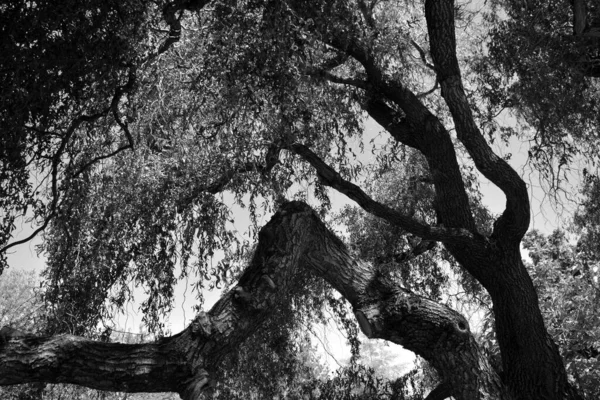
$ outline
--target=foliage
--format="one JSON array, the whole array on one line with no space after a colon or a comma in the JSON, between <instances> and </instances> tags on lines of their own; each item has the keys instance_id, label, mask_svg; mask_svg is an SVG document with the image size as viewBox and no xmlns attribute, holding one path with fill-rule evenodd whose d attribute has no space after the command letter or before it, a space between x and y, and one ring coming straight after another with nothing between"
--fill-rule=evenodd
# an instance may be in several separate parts
<instances>
[{"instance_id":1,"label":"foliage","mask_svg":"<svg viewBox=\"0 0 600 400\"><path fill-rule=\"evenodd\" d=\"M489 114L494 116L507 109L522 122L515 133L520 137L530 141L529 157L554 185L564 180L566 171L578 157L582 156L596 160L598 152L597 130L600 123L600 90L598 62L600 47L600 37L577 35L574 31L573 9L566 1L548 0L535 3L516 0L496 0L492 2L497 8L487 16L486 22L492 27L484 54L475 69L481 80L480 91L488 102ZM600 9L595 1L578 1L574 3L587 3L587 22L589 27L600 22Z\"/></svg>"},{"instance_id":2,"label":"foliage","mask_svg":"<svg viewBox=\"0 0 600 400\"><path fill-rule=\"evenodd\" d=\"M11 270L5 273L0 276L0 327L8 325L20 330L29 331L33 329L40 332L36 329L42 319L42 312L36 287L38 287L38 280L34 272L16 271Z\"/></svg>"},{"instance_id":3,"label":"foliage","mask_svg":"<svg viewBox=\"0 0 600 400\"><path fill-rule=\"evenodd\" d=\"M583 182L583 186L581 190L582 200L578 209L574 217L574 224L581 232L581 237L579 238L580 250L586 258L592 258L600 253L600 208L598 199L600 199L600 178L596 175L588 173L584 171Z\"/></svg>"},{"instance_id":4,"label":"foliage","mask_svg":"<svg viewBox=\"0 0 600 400\"><path fill-rule=\"evenodd\" d=\"M315 387L311 393L311 399L336 399L369 400L380 399L419 400L423 399L423 388L418 382L419 376L417 370L413 370L394 381L390 382L376 376L373 370L360 365L353 365L347 368L339 370L333 378L319 386Z\"/></svg>"},{"instance_id":5,"label":"foliage","mask_svg":"<svg viewBox=\"0 0 600 400\"><path fill-rule=\"evenodd\" d=\"M589 398L595 398L600 394L598 384L600 377L598 373L600 365L596 357L600 348L600 321L597 311L600 300L600 288L598 284L598 254L593 255L584 248L582 240L574 244L563 231L555 231L547 236L535 230L528 233L523 241L523 245L531 261L527 265L538 294L541 308L550 333L555 339L561 350L569 376ZM492 344L492 354L496 353Z\"/></svg>"},{"instance_id":6,"label":"foliage","mask_svg":"<svg viewBox=\"0 0 600 400\"><path fill-rule=\"evenodd\" d=\"M46 2L18 17L40 20L42 12L48 25L26 32L24 24L9 24L10 28L27 38L45 37L38 44L50 48L81 55L94 48L93 59L69 64L68 73L61 57L44 59L39 70L31 70L32 78L14 75L3 87L11 88L41 79L43 71L54 71L47 89L36 95L49 105L30 119L11 116L10 137L33 146L29 153L16 145L15 157L22 160L21 175L32 174L42 185L36 193L29 189L33 182L23 181L12 196L1 196L17 208L7 207L6 234L1 243L7 244L13 218L33 203L32 216L47 225L43 248L49 264L44 276L44 296L56 318L48 327L54 332L80 333L95 329L100 321L131 299L130 283L143 287L147 295L142 304L146 324L159 333L162 328L160 317L172 308L174 282L191 274L198 276L198 290L211 280L227 285L235 274L231 269L249 250L231 226L232 216L218 193L228 189L240 205L246 203L254 219L273 209L276 200L306 197L297 184L314 184L315 196L326 211L329 201L313 170L289 153L274 154L280 162L272 166L264 163L274 145L307 144L347 178L357 177L363 166L355 162L349 144L362 130L363 115L359 110L369 98L360 89L333 84L316 72L334 65L341 76L362 75L359 66L339 61L340 53L318 37L345 29L349 22L354 33L363 32L362 22L353 20L357 5L336 2L326 5L317 21L299 17L296 12L277 2L251 1L222 5L181 16L182 33L173 52L156 50L169 27L162 18L168 10L161 3L109 2L96 9L93 1L72 9L66 3L46 14ZM421 7L392 3L376 8L379 33L364 37L380 55L380 62L391 77L404 78L416 92L430 89L433 72L418 55L425 40ZM386 157L376 157L377 168L399 168ZM7 21L25 5L14 2L14 8L2 8ZM227 258L216 266L211 265L214 254L224 251ZM66 123L81 116L95 114L99 118L84 118L75 126ZM23 55L24 59L35 59L38 47ZM16 52L19 46L9 38L5 45ZM127 145L135 144L135 151L118 152ZM28 98L17 101L6 99L17 105L32 101ZM411 17L407 21L391 17L403 14ZM54 25L61 27L53 38ZM5 71L18 69L11 63ZM64 92L62 101L54 94Z\"/></svg>"},{"instance_id":7,"label":"foliage","mask_svg":"<svg viewBox=\"0 0 600 400\"><path fill-rule=\"evenodd\" d=\"M177 50L152 58L145 46L139 47L140 35L152 43L158 38L151 26L158 4L137 10L138 3L122 5L138 11L131 19L136 33L116 30L102 37L107 43L67 43L73 46L105 46L120 55L107 57L135 73L135 85L119 103L117 112L77 127L68 135L64 133L44 151L54 154L29 156L60 159L50 170L38 167L43 186L40 195L21 190L20 200L37 204L33 215L40 220L50 220L42 249L48 258L44 295L52 307L57 325L48 327L55 332L86 332L131 298L129 283L143 287L147 294L142 306L148 327L161 331L160 317L172 306L173 282L191 273L199 276L198 290L209 280L231 280L230 266L244 254L243 244L237 241L228 210L216 193L228 188L242 205L244 196L251 196L248 205L253 217L273 208L272 198L305 196L299 189L286 193L294 181L312 179L306 165L286 154L270 174L264 174L264 160L273 142L303 142L321 149L322 156L336 160L343 173L351 175L358 171L344 156L347 140L359 131L361 118L349 92L309 77L297 65L302 56L321 60L333 56L325 50L296 45L304 32L289 13L272 3L246 2L232 10L226 5L183 19L185 33ZM107 90L86 102L96 108L117 84L108 84L103 76L90 75L89 79ZM85 68L101 71L105 68L94 59L87 65L74 64L72 74L86 76ZM135 152L116 153L126 142L123 132L134 132ZM212 257L222 249L231 258L212 268ZM118 15L117 4L108 3L107 15ZM316 184L317 195L327 204L322 185ZM263 13L278 13L277 24L265 17ZM69 99L78 104L86 100L68 92ZM75 117L81 110L69 110L68 117ZM15 127L18 140L28 140ZM51 21L60 14L49 13L47 18ZM132 41L120 46L121 37ZM118 57L128 57L129 64ZM119 74L118 82L126 86ZM82 31L77 37L88 37Z\"/></svg>"},{"instance_id":8,"label":"foliage","mask_svg":"<svg viewBox=\"0 0 600 400\"><path fill-rule=\"evenodd\" d=\"M4 55L0 61L0 87L4 88L0 101L0 122L4 130L0 143L0 207L5 211L0 222L0 243L3 247L8 242L16 216L28 213L43 223L52 214L59 199L63 163L68 162L65 152L83 142L104 142L104 151L115 145L114 134L107 133L118 124L125 86L133 87L131 79L138 59L144 52L143 42L148 6L135 0L126 2L114 1L40 1L32 2L12 0L0 5L0 47ZM93 138L79 133L80 124L98 127L97 122L104 126L96 131L103 133ZM30 180L32 174L45 179Z\"/></svg>"}]
</instances>

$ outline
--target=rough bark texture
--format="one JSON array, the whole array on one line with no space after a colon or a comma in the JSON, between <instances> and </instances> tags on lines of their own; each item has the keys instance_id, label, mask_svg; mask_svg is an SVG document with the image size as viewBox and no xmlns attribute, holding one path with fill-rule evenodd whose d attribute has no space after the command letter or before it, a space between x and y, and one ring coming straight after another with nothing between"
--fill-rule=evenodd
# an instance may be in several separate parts
<instances>
[{"instance_id":1,"label":"rough bark texture","mask_svg":"<svg viewBox=\"0 0 600 400\"><path fill-rule=\"evenodd\" d=\"M210 377L224 355L236 349L243 340L260 327L270 314L270 305L291 289L298 272L307 268L325 279L351 303L361 328L366 335L393 341L424 357L437 369L444 381L444 393L451 393L457 399L511 399L500 379L478 347L463 316L447 307L403 289L371 266L352 258L342 242L327 229L312 209L303 203L293 202L284 205L261 231L258 247L252 260L236 287L229 292L207 313L201 313L186 330L175 336L163 339L156 343L132 345L96 342L68 335L49 338L9 336L0 349L0 385L31 382L72 383L99 389L131 392L144 391L177 391L186 400L196 399L210 384Z\"/></svg>"}]
</instances>

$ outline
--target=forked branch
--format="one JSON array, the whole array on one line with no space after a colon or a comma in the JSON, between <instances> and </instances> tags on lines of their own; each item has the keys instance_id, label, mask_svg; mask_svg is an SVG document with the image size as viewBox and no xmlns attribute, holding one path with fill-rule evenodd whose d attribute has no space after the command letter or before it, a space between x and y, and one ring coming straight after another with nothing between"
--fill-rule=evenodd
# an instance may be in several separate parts
<instances>
[{"instance_id":1,"label":"forked branch","mask_svg":"<svg viewBox=\"0 0 600 400\"><path fill-rule=\"evenodd\" d=\"M493 152L478 128L469 104L462 82L460 70L456 52L456 44L454 18L454 0L426 0L425 8L431 51L441 88L441 93L447 104L454 120L458 138L464 145L479 171L503 191L507 198L506 209L495 225L494 234L518 242L528 229L530 218L529 202L526 184L517 173L507 162Z\"/></svg>"}]
</instances>

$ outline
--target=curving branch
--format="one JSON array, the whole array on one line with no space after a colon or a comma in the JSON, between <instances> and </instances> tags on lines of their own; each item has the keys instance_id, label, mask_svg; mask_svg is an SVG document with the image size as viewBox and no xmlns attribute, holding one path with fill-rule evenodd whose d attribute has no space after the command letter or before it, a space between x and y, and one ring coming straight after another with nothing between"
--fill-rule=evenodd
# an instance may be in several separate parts
<instances>
[{"instance_id":1,"label":"curving branch","mask_svg":"<svg viewBox=\"0 0 600 400\"><path fill-rule=\"evenodd\" d=\"M442 95L448 105L454 121L458 138L464 145L479 171L503 191L507 199L506 209L495 224L494 235L517 243L526 232L530 222L530 209L526 184L509 164L493 152L476 125L462 82L458 60L456 54L456 43L454 21L454 0L427 0L424 4L430 42L431 54L435 65Z\"/></svg>"},{"instance_id":2,"label":"curving branch","mask_svg":"<svg viewBox=\"0 0 600 400\"><path fill-rule=\"evenodd\" d=\"M442 400L446 399L452 395L451 387L447 382L443 382L440 384L430 392L424 400Z\"/></svg>"},{"instance_id":3,"label":"curving branch","mask_svg":"<svg viewBox=\"0 0 600 400\"><path fill-rule=\"evenodd\" d=\"M426 97L431 94L435 92L439 87L439 83L436 78L436 80L432 88L423 92L416 94L417 98L421 99L422 98Z\"/></svg>"},{"instance_id":4,"label":"curving branch","mask_svg":"<svg viewBox=\"0 0 600 400\"><path fill-rule=\"evenodd\" d=\"M436 70L435 66L431 64L427 61L426 53L418 43L411 39L410 42L412 46L416 49L420 56L421 60L425 66L435 72Z\"/></svg>"},{"instance_id":5,"label":"curving branch","mask_svg":"<svg viewBox=\"0 0 600 400\"><path fill-rule=\"evenodd\" d=\"M35 237L47 227L56 214L56 210L60 197L58 189L58 180L59 168L66 148L75 131L84 123L89 122L93 122L106 115L110 111L110 107L93 115L88 115L84 114L79 116L73 120L65 132L57 150L51 159L50 181L52 200L49 206L49 211L42 224L27 237L23 239L17 240L0 248L0 253L4 253L11 248L21 244L26 243Z\"/></svg>"},{"instance_id":6,"label":"curving branch","mask_svg":"<svg viewBox=\"0 0 600 400\"><path fill-rule=\"evenodd\" d=\"M129 93L134 89L136 81L135 69L130 67L128 79L124 85L117 87L108 107L97 113L89 115L85 114L80 115L72 120L70 125L66 130L58 147L51 159L51 188L52 200L49 206L49 211L44 219L43 223L37 228L27 237L8 244L0 248L0 253L6 252L9 249L18 245L29 242L40 233L44 231L49 224L56 215L56 209L60 200L60 196L58 188L59 182L59 169L63 159L64 153L75 131L84 123L92 123L105 116L111 112L117 124L124 133L127 140L126 144L107 154L96 157L86 163L74 173L73 178L78 176L91 166L97 162L114 156L123 151L134 148L134 141L126 123L122 121L118 110L118 106L123 96Z\"/></svg>"},{"instance_id":7,"label":"curving branch","mask_svg":"<svg viewBox=\"0 0 600 400\"><path fill-rule=\"evenodd\" d=\"M358 186L346 180L336 171L317 156L311 149L304 145L300 144L293 144L288 146L288 149L301 157L314 167L321 182L327 186L331 187L344 194L359 205L366 211L406 230L426 240L440 241L445 243L458 244L465 246L473 246L473 240L475 236L471 231L464 229L457 228L433 227L406 216L399 212L385 205L374 200L368 195Z\"/></svg>"},{"instance_id":8,"label":"curving branch","mask_svg":"<svg viewBox=\"0 0 600 400\"><path fill-rule=\"evenodd\" d=\"M368 337L385 339L401 345L425 358L438 370L443 381L448 383L454 397L460 400L481 399L511 399L500 380L474 339L464 317L452 309L402 288L371 265L354 259L344 245L324 224L310 207L300 202L285 203L261 230L255 254L235 287L224 295L208 313L200 313L186 329L177 335L152 343L131 345L99 342L68 335L45 338L10 334L0 344L0 386L31 382L72 383L100 389L130 392L176 391L186 400L196 400L211 384L211 380L223 357L234 351L271 316L274 303L290 298L297 274L309 271L323 278L344 296L352 305L361 329Z\"/></svg>"}]
</instances>

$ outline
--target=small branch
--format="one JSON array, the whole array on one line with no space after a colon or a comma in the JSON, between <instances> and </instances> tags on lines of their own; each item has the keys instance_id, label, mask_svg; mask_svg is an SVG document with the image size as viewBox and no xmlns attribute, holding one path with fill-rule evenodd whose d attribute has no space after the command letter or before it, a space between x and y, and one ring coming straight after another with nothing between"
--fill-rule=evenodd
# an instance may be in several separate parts
<instances>
[{"instance_id":1,"label":"small branch","mask_svg":"<svg viewBox=\"0 0 600 400\"><path fill-rule=\"evenodd\" d=\"M41 232L46 228L50 221L54 218L55 214L53 211L45 219L43 224L39 227L31 234L27 237L23 239L8 244L2 248L0 248L0 253L4 253L9 249L13 247L27 242L31 240L37 236Z\"/></svg>"},{"instance_id":2,"label":"small branch","mask_svg":"<svg viewBox=\"0 0 600 400\"><path fill-rule=\"evenodd\" d=\"M375 21L373 17L373 8L374 2L372 5L368 5L365 0L359 0L358 3L359 8L367 26L370 29L374 32L376 32L376 25Z\"/></svg>"},{"instance_id":3,"label":"small branch","mask_svg":"<svg viewBox=\"0 0 600 400\"><path fill-rule=\"evenodd\" d=\"M426 252L435 248L437 243L434 241L422 240L415 247L408 251L391 255L387 257L379 257L375 260L379 263L383 263L392 260L398 264L406 262L413 259Z\"/></svg>"},{"instance_id":4,"label":"small branch","mask_svg":"<svg viewBox=\"0 0 600 400\"><path fill-rule=\"evenodd\" d=\"M157 52L154 56L155 57L167 51L172 45L180 40L181 34L181 21L180 23L181 14L179 17L175 14L180 10L180 2L173 1L175 2L168 3L163 9L163 17L165 21L169 26L169 30L168 35L164 42L162 43Z\"/></svg>"},{"instance_id":5,"label":"small branch","mask_svg":"<svg viewBox=\"0 0 600 400\"><path fill-rule=\"evenodd\" d=\"M118 87L112 99L110 108L112 111L113 116L115 120L124 133L129 143L129 148L134 148L134 141L126 123L121 120L118 109L119 103L124 95L130 93L133 89L135 85L136 81L136 72L135 68L131 67L130 68L127 84Z\"/></svg>"},{"instance_id":6,"label":"small branch","mask_svg":"<svg viewBox=\"0 0 600 400\"><path fill-rule=\"evenodd\" d=\"M309 72L309 74L325 78L327 80L333 83L348 85L356 87L361 89L368 90L369 86L367 81L362 80L353 78L346 78L340 77L325 70L314 70L313 72Z\"/></svg>"},{"instance_id":7,"label":"small branch","mask_svg":"<svg viewBox=\"0 0 600 400\"><path fill-rule=\"evenodd\" d=\"M75 178L79 176L82 173L88 168L97 162L105 159L110 158L123 151L129 149L133 148L133 146L129 144L126 145L121 147L110 153L96 157L91 160L85 164L75 173L74 173L72 177Z\"/></svg>"},{"instance_id":8,"label":"small branch","mask_svg":"<svg viewBox=\"0 0 600 400\"><path fill-rule=\"evenodd\" d=\"M320 337L315 333L311 327L306 324L301 320L299 322L321 343L322 349L326 352L328 356L332 358L337 365L341 368L343 368L343 366L336 358L328 349L326 345Z\"/></svg>"},{"instance_id":9,"label":"small branch","mask_svg":"<svg viewBox=\"0 0 600 400\"><path fill-rule=\"evenodd\" d=\"M254 162L249 162L239 167L226 172L210 184L202 185L195 188L189 196L187 196L178 203L182 206L185 206L192 203L201 193L206 193L215 194L221 192L226 186L236 175L251 172L257 172L265 174L270 172L279 161L279 155L281 148L273 143L267 150L265 157L265 165Z\"/></svg>"},{"instance_id":10,"label":"small branch","mask_svg":"<svg viewBox=\"0 0 600 400\"><path fill-rule=\"evenodd\" d=\"M108 111L108 108L98 113L91 115L82 115L74 119L62 138L60 146L52 157L51 170L51 185L52 201L50 205L50 210L42 225L26 238L12 242L1 248L0 249L0 253L4 253L9 249L13 247L30 241L46 228L55 215L56 208L59 200L58 185L58 172L60 163L65 149L71 137L76 130L82 123L94 121L105 115Z\"/></svg>"},{"instance_id":11,"label":"small branch","mask_svg":"<svg viewBox=\"0 0 600 400\"><path fill-rule=\"evenodd\" d=\"M425 51L413 40L411 38L410 42L412 46L416 49L419 54L422 61L425 66L435 72L436 70L435 66L429 63L427 60ZM437 85L437 80L436 83Z\"/></svg>"}]
</instances>

